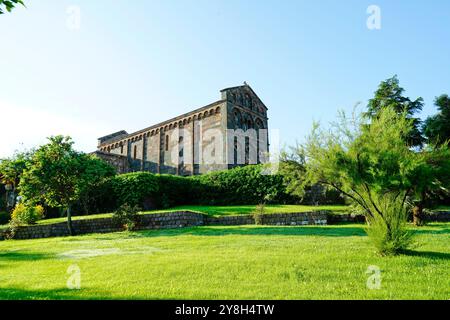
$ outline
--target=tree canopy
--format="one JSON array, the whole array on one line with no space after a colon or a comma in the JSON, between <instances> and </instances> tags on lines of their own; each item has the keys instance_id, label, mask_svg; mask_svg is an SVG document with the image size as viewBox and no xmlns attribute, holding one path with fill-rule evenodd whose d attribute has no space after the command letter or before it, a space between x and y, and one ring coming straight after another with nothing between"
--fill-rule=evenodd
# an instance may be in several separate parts
<instances>
[{"instance_id":1,"label":"tree canopy","mask_svg":"<svg viewBox=\"0 0 450 320\"><path fill-rule=\"evenodd\" d=\"M420 97L412 101L409 97L404 96L404 88L401 87L397 76L393 76L393 77L381 82L375 94L374 98L370 99L367 108L367 112L365 112L365 116L371 119L377 118L383 109L391 109L399 115L403 114L407 119L411 120L412 128L407 137L407 141L410 146L420 146L423 144L424 140L421 133L421 119L415 116L415 114L421 111L424 105L424 100Z\"/></svg>"},{"instance_id":2,"label":"tree canopy","mask_svg":"<svg viewBox=\"0 0 450 320\"><path fill-rule=\"evenodd\" d=\"M423 127L423 131L425 136L430 143L434 143L440 145L450 140L450 98L447 94L443 94L435 99L435 105L438 109L438 113L436 115L428 117L425 121Z\"/></svg>"},{"instance_id":3,"label":"tree canopy","mask_svg":"<svg viewBox=\"0 0 450 320\"><path fill-rule=\"evenodd\" d=\"M78 152L73 149L73 140L69 137L57 136L49 138L49 143L40 147L35 151L20 180L20 193L26 202L35 203L42 203L52 207L62 208L66 210L68 218L69 232L73 233L71 224L70 207L94 184L106 177L114 175L114 170L110 165L95 157Z\"/></svg>"},{"instance_id":4,"label":"tree canopy","mask_svg":"<svg viewBox=\"0 0 450 320\"><path fill-rule=\"evenodd\" d=\"M25 6L23 0L0 0L0 14L4 14L6 9L7 12L11 12L13 8L14 9L16 5L20 4L24 6Z\"/></svg>"}]
</instances>

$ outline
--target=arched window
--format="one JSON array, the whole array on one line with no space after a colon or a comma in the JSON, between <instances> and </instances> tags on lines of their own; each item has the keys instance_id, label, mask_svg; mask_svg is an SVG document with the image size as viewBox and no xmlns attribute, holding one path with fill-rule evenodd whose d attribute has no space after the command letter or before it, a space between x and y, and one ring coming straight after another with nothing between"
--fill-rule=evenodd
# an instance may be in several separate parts
<instances>
[{"instance_id":1,"label":"arched window","mask_svg":"<svg viewBox=\"0 0 450 320\"><path fill-rule=\"evenodd\" d=\"M122 143L121 148L121 153L122 155L124 151L124 147Z\"/></svg>"}]
</instances>

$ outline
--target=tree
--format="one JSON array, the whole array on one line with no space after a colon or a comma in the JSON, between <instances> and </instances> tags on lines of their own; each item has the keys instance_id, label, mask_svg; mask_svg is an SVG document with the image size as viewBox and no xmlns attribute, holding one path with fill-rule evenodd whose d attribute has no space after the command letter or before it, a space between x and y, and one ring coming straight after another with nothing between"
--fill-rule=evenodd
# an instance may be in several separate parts
<instances>
[{"instance_id":1,"label":"tree","mask_svg":"<svg viewBox=\"0 0 450 320\"><path fill-rule=\"evenodd\" d=\"M393 77L381 82L377 90L373 99L369 100L367 113L363 114L370 119L374 119L378 117L380 113L383 109L392 109L399 115L404 114L407 119L411 120L413 126L410 133L406 138L409 145L415 147L421 147L424 141L421 132L421 119L413 116L422 110L424 103L423 99L420 97L414 100L404 96L404 90L399 83L398 77L395 75Z\"/></svg>"},{"instance_id":2,"label":"tree","mask_svg":"<svg viewBox=\"0 0 450 320\"><path fill-rule=\"evenodd\" d=\"M80 159L83 174L79 178L83 181L80 185L80 201L84 209L84 214L89 214L89 204L96 201L95 200L98 196L97 191L104 180L115 175L116 171L114 167L108 163L94 155L83 155Z\"/></svg>"},{"instance_id":3,"label":"tree","mask_svg":"<svg viewBox=\"0 0 450 320\"><path fill-rule=\"evenodd\" d=\"M23 2L23 0L0 0L0 14L4 14L5 10L8 12L11 12L14 7L18 4L25 6Z\"/></svg>"},{"instance_id":4,"label":"tree","mask_svg":"<svg viewBox=\"0 0 450 320\"><path fill-rule=\"evenodd\" d=\"M16 194L19 183L23 172L33 153L33 151L27 151L29 152L16 153L12 158L6 159L0 159L0 182L4 184L12 186L12 196L13 200L9 206L14 207Z\"/></svg>"},{"instance_id":5,"label":"tree","mask_svg":"<svg viewBox=\"0 0 450 320\"><path fill-rule=\"evenodd\" d=\"M307 159L306 164L306 182L312 184L319 183L333 187L351 200L364 212L369 223L383 232L372 233L384 238L377 242L383 244L382 253L397 253L406 247L408 237L404 224L406 220L402 211L397 210L405 207L408 194L413 190L411 183L420 163L416 155L404 141L414 127L413 121L406 116L406 112L399 114L391 108L384 108L369 124L366 117L354 114L352 118L348 118L344 113L340 114L339 121L333 124L329 130L323 130L316 123L305 145Z\"/></svg>"},{"instance_id":6,"label":"tree","mask_svg":"<svg viewBox=\"0 0 450 320\"><path fill-rule=\"evenodd\" d=\"M110 175L113 172L106 166L101 170L98 169L98 159L93 158L85 154L78 152L73 149L73 140L69 137L57 136L49 138L49 143L37 149L23 173L20 183L20 193L26 202L35 203L44 203L50 207L62 208L67 214L68 229L70 234L74 234L72 225L71 212L71 207L86 191L91 186L96 182Z\"/></svg>"},{"instance_id":7,"label":"tree","mask_svg":"<svg viewBox=\"0 0 450 320\"><path fill-rule=\"evenodd\" d=\"M450 193L450 150L447 142L439 146L428 145L426 149L416 154L418 161L415 171L409 178L410 180L412 194L411 195L414 202L413 215L413 221L416 226L422 226L424 223L424 216L423 212L424 208L428 203L429 199L435 198L440 196L447 197Z\"/></svg>"},{"instance_id":8,"label":"tree","mask_svg":"<svg viewBox=\"0 0 450 320\"><path fill-rule=\"evenodd\" d=\"M435 99L435 104L439 111L436 115L428 117L425 121L423 126L423 130L424 134L427 139L428 143L434 144L441 145L450 140L450 98L447 94L443 94Z\"/></svg>"},{"instance_id":9,"label":"tree","mask_svg":"<svg viewBox=\"0 0 450 320\"><path fill-rule=\"evenodd\" d=\"M287 150L283 150L280 155L280 162L279 169L278 173L282 175L284 182L286 185L286 191L296 197L303 198L305 194L304 178L306 171L306 167L305 156L304 152L298 143L295 147L291 147Z\"/></svg>"}]
</instances>

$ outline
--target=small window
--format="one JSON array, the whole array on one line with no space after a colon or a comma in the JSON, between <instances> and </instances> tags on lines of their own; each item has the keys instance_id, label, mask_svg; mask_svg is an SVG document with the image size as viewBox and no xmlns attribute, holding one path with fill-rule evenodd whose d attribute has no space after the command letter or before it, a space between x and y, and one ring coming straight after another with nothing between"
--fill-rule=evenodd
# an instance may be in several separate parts
<instances>
[{"instance_id":1,"label":"small window","mask_svg":"<svg viewBox=\"0 0 450 320\"><path fill-rule=\"evenodd\" d=\"M133 154L134 159L137 159L137 146L134 146L134 156Z\"/></svg>"},{"instance_id":2,"label":"small window","mask_svg":"<svg viewBox=\"0 0 450 320\"><path fill-rule=\"evenodd\" d=\"M169 135L166 135L165 140L165 151L168 151L169 149Z\"/></svg>"},{"instance_id":3,"label":"small window","mask_svg":"<svg viewBox=\"0 0 450 320\"><path fill-rule=\"evenodd\" d=\"M123 154L124 148L123 144L122 146L121 144L121 154Z\"/></svg>"}]
</instances>

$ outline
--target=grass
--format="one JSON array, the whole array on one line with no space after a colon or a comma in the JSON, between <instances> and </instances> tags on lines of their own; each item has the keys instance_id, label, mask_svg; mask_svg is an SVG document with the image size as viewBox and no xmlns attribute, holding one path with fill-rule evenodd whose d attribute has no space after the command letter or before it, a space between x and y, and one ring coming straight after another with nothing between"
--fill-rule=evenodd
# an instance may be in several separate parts
<instances>
[{"instance_id":1,"label":"grass","mask_svg":"<svg viewBox=\"0 0 450 320\"><path fill-rule=\"evenodd\" d=\"M240 206L182 206L174 208L174 210L187 210L191 211L204 213L213 216L233 215L250 214L256 209L256 205L244 205ZM265 213L271 214L272 213L292 213L313 211L326 210L336 212L345 212L348 207L347 206L339 205L313 206L299 205L265 205Z\"/></svg>"},{"instance_id":2,"label":"grass","mask_svg":"<svg viewBox=\"0 0 450 320\"><path fill-rule=\"evenodd\" d=\"M438 207L434 210L432 211L449 211L450 213L450 206L440 206Z\"/></svg>"},{"instance_id":3,"label":"grass","mask_svg":"<svg viewBox=\"0 0 450 320\"><path fill-rule=\"evenodd\" d=\"M255 226L235 227L200 227L196 228L80 236L75 237L17 241L13 240L0 242L0 299L446 299L450 298L450 223L435 223L419 229L415 229L420 246L404 255L392 257L379 257L364 232L364 225L351 225L290 227ZM68 268L73 265L79 266L81 273L81 290L70 290L65 286L69 277ZM368 290L366 283L370 275L365 273L371 265L381 269L381 288L377 290Z\"/></svg>"},{"instance_id":4,"label":"grass","mask_svg":"<svg viewBox=\"0 0 450 320\"><path fill-rule=\"evenodd\" d=\"M164 210L145 211L144 214L155 214L167 212L186 211L192 211L214 216L231 215L250 214L255 210L256 206L254 205L245 205L243 206L181 206ZM335 213L343 213L348 207L340 205L316 206L292 205L266 205L266 213L276 213L303 212L321 210L327 210L332 211ZM73 216L72 221L80 220L104 218L108 218L112 216L111 212L110 213L101 214L82 216ZM67 221L66 217L47 219L38 221L37 224L51 224L65 222ZM0 225L0 230L4 230L7 229L8 225Z\"/></svg>"}]
</instances>

